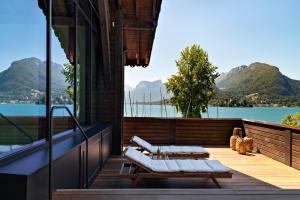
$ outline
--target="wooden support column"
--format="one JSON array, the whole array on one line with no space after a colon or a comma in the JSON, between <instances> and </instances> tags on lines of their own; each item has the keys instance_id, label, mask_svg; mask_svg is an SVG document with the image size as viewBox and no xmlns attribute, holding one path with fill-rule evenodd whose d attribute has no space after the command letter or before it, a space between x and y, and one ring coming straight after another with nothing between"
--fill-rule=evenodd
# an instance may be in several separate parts
<instances>
[{"instance_id":1,"label":"wooden support column","mask_svg":"<svg viewBox=\"0 0 300 200\"><path fill-rule=\"evenodd\" d=\"M113 138L113 154L118 155L122 154L123 128L123 118L124 102L124 68L123 45L123 15L121 5L120 3L116 11L115 32L115 40L114 49L116 54L115 55L114 59L115 59L113 68L115 69L115 76L114 80L115 84L115 90L114 88L115 93L114 97L115 113L114 123Z\"/></svg>"},{"instance_id":2,"label":"wooden support column","mask_svg":"<svg viewBox=\"0 0 300 200\"><path fill-rule=\"evenodd\" d=\"M292 166L292 135L291 130L286 130L285 132L284 130L285 146L285 164L289 166Z\"/></svg>"},{"instance_id":3,"label":"wooden support column","mask_svg":"<svg viewBox=\"0 0 300 200\"><path fill-rule=\"evenodd\" d=\"M110 40L110 30L111 22L109 10L109 4L108 0L98 0L98 7L100 19L100 24L101 40L101 44L103 56L104 73L105 77L104 76L106 85L107 84L110 83L111 79L111 67Z\"/></svg>"},{"instance_id":4,"label":"wooden support column","mask_svg":"<svg viewBox=\"0 0 300 200\"><path fill-rule=\"evenodd\" d=\"M169 144L170 144L174 145L175 143L176 127L176 119L169 119Z\"/></svg>"}]
</instances>

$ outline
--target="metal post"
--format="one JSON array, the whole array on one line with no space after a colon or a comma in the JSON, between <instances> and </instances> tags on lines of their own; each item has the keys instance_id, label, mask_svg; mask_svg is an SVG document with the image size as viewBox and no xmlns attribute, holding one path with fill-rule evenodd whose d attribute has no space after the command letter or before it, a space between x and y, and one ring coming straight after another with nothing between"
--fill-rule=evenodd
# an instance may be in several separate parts
<instances>
[{"instance_id":1,"label":"metal post","mask_svg":"<svg viewBox=\"0 0 300 200\"><path fill-rule=\"evenodd\" d=\"M51 106L51 37L52 17L52 0L48 0L47 3L47 8L48 12L46 18L46 70L46 111L47 125L47 129L48 137L45 139L49 141L48 142L49 148L48 147L49 155L49 161L48 165L49 169L53 168L51 167L52 162L52 140L49 138L52 138L52 130L51 132L52 127L51 112L50 114ZM53 170L49 170L48 185L49 188L48 193L49 200L52 200L52 184L51 179L52 175L52 171Z\"/></svg>"},{"instance_id":2,"label":"metal post","mask_svg":"<svg viewBox=\"0 0 300 200\"><path fill-rule=\"evenodd\" d=\"M76 119L77 115L77 34L77 16L78 18L77 6L75 2L74 4L74 15L75 13L74 22L74 55L74 59L73 63L74 71L74 84L73 88L74 92L74 102L73 100L74 105L73 109L74 113L73 114ZM76 128L75 124L74 123L73 128L75 132Z\"/></svg>"}]
</instances>

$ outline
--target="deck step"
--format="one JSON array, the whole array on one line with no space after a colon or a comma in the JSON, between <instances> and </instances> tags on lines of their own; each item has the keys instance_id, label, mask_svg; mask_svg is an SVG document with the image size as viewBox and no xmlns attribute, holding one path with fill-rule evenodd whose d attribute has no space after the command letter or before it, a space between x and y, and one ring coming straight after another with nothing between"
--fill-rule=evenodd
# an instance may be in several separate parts
<instances>
[{"instance_id":1,"label":"deck step","mask_svg":"<svg viewBox=\"0 0 300 200\"><path fill-rule=\"evenodd\" d=\"M180 199L189 200L198 200L200 196L202 200L241 200L239 199L248 200L299 200L300 190L234 190L212 189L146 189L65 189L63 190L57 190L54 194L54 200L121 200L182 200Z\"/></svg>"}]
</instances>

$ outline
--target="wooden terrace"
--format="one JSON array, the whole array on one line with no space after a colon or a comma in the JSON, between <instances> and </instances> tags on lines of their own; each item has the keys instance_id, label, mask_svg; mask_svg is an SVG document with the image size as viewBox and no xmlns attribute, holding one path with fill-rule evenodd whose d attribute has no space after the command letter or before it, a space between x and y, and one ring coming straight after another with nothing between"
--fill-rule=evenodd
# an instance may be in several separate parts
<instances>
[{"instance_id":1,"label":"wooden terrace","mask_svg":"<svg viewBox=\"0 0 300 200\"><path fill-rule=\"evenodd\" d=\"M255 153L250 153L246 155L241 155L225 146L219 146L215 147L205 147L210 153L210 158L208 159L218 160L231 169L233 173L232 179L218 179L222 189L243 190L266 190L273 189L271 190L286 189L300 189L300 171L296 169L292 168L261 154ZM215 185L211 180L203 179L178 179L174 178L164 179L151 179L141 180L135 187L130 179L121 179L119 173L122 163L127 161L120 157L111 157L103 169L95 179L89 188L94 189L117 189L140 188L138 189L147 188L147 189L154 188L162 188L167 189L174 188L205 189L216 189Z\"/></svg>"},{"instance_id":2,"label":"wooden terrace","mask_svg":"<svg viewBox=\"0 0 300 200\"><path fill-rule=\"evenodd\" d=\"M135 186L130 179L123 179L119 175L122 163L127 161L122 156L114 156L110 158L91 184L88 190L58 190L55 194L55 199L59 200L70 199L76 200L85 199L103 199L110 198L115 200L124 199L150 199L173 200L185 198L186 199L199 199L200 194L203 199L212 200L217 198L222 200L249 199L255 200L258 199L268 200L281 199L299 199L300 191L299 151L300 141L299 135L300 129L276 124L240 119L174 119L170 118L166 119L158 118L124 118L124 123L123 142L124 146L130 145L129 138L136 134L155 144L198 145L203 145L210 154L210 159L215 159L231 169L233 173L232 179L218 179L222 189L217 189L215 185L211 180L204 178L195 179L185 178L148 179L142 180ZM241 155L229 148L229 138L234 127L241 127L244 131L244 135L251 136L254 140L254 146L258 153L249 153L246 155Z\"/></svg>"}]
</instances>

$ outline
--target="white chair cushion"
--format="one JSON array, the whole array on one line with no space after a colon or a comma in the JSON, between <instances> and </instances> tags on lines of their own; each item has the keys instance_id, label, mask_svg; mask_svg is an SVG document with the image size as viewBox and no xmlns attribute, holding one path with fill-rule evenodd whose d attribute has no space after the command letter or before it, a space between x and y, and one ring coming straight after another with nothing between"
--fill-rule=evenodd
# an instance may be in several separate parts
<instances>
[{"instance_id":1,"label":"white chair cushion","mask_svg":"<svg viewBox=\"0 0 300 200\"><path fill-rule=\"evenodd\" d=\"M160 148L160 151L163 153L171 154L174 153L182 153L180 154L189 153L208 153L203 147L199 146L178 146L173 145L169 146L152 146L151 151L151 153L156 153L158 148Z\"/></svg>"},{"instance_id":2,"label":"white chair cushion","mask_svg":"<svg viewBox=\"0 0 300 200\"><path fill-rule=\"evenodd\" d=\"M220 161L216 160L204 160L207 164L213 171L214 172L230 172L230 169L224 166Z\"/></svg>"},{"instance_id":3,"label":"white chair cushion","mask_svg":"<svg viewBox=\"0 0 300 200\"><path fill-rule=\"evenodd\" d=\"M175 172L192 172L196 173L197 172L201 173L222 172L230 172L230 169L221 164L218 160L195 160L191 159L177 160L154 160L142 153L131 147L127 147L127 149L124 154L125 156L138 163L150 169L155 172L164 172L168 173Z\"/></svg>"},{"instance_id":4,"label":"white chair cushion","mask_svg":"<svg viewBox=\"0 0 300 200\"><path fill-rule=\"evenodd\" d=\"M152 170L156 172L180 172L180 169L178 165L177 164L176 160L152 160Z\"/></svg>"},{"instance_id":5,"label":"white chair cushion","mask_svg":"<svg viewBox=\"0 0 300 200\"><path fill-rule=\"evenodd\" d=\"M127 149L124 154L127 157L138 163L139 163L144 166L150 169L152 168L152 163L151 165L152 160L151 158L142 153L138 151L132 147L127 147Z\"/></svg>"},{"instance_id":6,"label":"white chair cushion","mask_svg":"<svg viewBox=\"0 0 300 200\"><path fill-rule=\"evenodd\" d=\"M176 160L177 164L182 172L212 172L213 170L208 166L204 160Z\"/></svg>"},{"instance_id":7,"label":"white chair cushion","mask_svg":"<svg viewBox=\"0 0 300 200\"><path fill-rule=\"evenodd\" d=\"M152 145L146 141L141 138L137 136L133 136L133 138L131 140L137 144L141 147L142 147L148 151L151 151L152 149Z\"/></svg>"}]
</instances>

